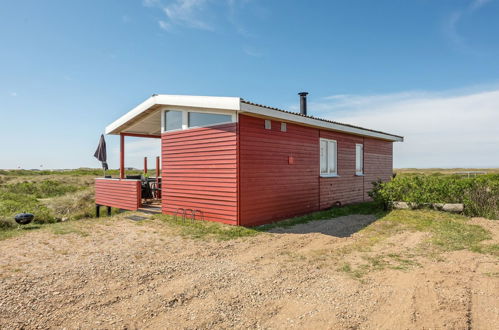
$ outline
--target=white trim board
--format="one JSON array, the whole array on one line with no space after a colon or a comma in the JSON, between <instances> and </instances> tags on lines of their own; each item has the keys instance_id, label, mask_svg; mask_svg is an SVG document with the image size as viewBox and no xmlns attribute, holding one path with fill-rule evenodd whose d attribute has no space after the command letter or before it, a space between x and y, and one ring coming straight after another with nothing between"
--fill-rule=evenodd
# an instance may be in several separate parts
<instances>
[{"instance_id":1,"label":"white trim board","mask_svg":"<svg viewBox=\"0 0 499 330\"><path fill-rule=\"evenodd\" d=\"M392 141L396 141L403 142L403 137L396 136L385 133L378 132L374 132L370 130L343 125L303 116L282 111L245 103L241 103L241 112L247 112L279 119L287 121L300 123L316 127L342 132L363 136L372 137Z\"/></svg>"},{"instance_id":2,"label":"white trim board","mask_svg":"<svg viewBox=\"0 0 499 330\"><path fill-rule=\"evenodd\" d=\"M175 107L181 107L190 108L195 111L193 108L209 110L233 111L258 115L288 122L292 122L325 129L357 135L376 138L395 142L404 140L403 137L394 135L327 121L291 113L245 102L240 97L224 97L202 96L178 95L154 95L149 98L106 127L105 134L119 134L125 130L128 126L150 112L156 110L173 109ZM164 124L162 121L161 126L163 132ZM161 109L157 106L163 106Z\"/></svg>"}]
</instances>

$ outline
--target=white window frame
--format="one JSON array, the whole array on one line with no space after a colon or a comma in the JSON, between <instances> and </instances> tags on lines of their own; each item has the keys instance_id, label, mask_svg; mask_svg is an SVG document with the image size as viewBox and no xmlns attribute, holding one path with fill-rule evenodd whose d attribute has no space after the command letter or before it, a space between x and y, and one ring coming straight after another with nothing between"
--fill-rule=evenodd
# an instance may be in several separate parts
<instances>
[{"instance_id":1,"label":"white window frame","mask_svg":"<svg viewBox=\"0 0 499 330\"><path fill-rule=\"evenodd\" d=\"M271 130L272 128L272 123L270 119L266 119L264 123L264 126L266 130Z\"/></svg>"},{"instance_id":2,"label":"white window frame","mask_svg":"<svg viewBox=\"0 0 499 330\"><path fill-rule=\"evenodd\" d=\"M319 169L321 171L319 172L321 177L338 177L338 145L336 140L320 138L319 147L319 154L322 142L326 142L326 164L327 172L322 172L323 163L320 163ZM333 146L334 150L333 154L330 154L331 146ZM320 162L323 160L320 154ZM332 162L334 165L334 169L331 165Z\"/></svg>"},{"instance_id":3,"label":"white window frame","mask_svg":"<svg viewBox=\"0 0 499 330\"><path fill-rule=\"evenodd\" d=\"M355 146L355 171L357 176L363 176L364 174L364 145L360 143L357 143ZM360 155L360 171L358 171L357 164L359 155ZM360 154L358 154L358 152L357 151L360 146Z\"/></svg>"},{"instance_id":4,"label":"white window frame","mask_svg":"<svg viewBox=\"0 0 499 330\"><path fill-rule=\"evenodd\" d=\"M232 111L219 111L208 109L201 109L203 108L197 109L191 108L187 109L183 109L179 107L169 107L161 109L161 133L173 132L183 130L193 129L201 127L206 127L215 126L227 123L232 123L237 122L238 118L237 113ZM216 114L229 115L231 116L231 121L209 125L192 127L189 127L188 119L189 115L187 114L190 112L196 112ZM166 111L182 111L182 129L178 129L174 130L166 131L165 114Z\"/></svg>"}]
</instances>

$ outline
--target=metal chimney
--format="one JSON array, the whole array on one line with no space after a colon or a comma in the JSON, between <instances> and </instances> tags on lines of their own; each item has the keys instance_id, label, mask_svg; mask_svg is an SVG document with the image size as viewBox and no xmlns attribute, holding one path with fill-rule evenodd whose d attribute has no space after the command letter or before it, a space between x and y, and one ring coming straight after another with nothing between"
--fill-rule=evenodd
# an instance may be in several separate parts
<instances>
[{"instance_id":1,"label":"metal chimney","mask_svg":"<svg viewBox=\"0 0 499 330\"><path fill-rule=\"evenodd\" d=\"M307 115L307 98L308 92L301 92L297 94L300 96L300 114L305 115Z\"/></svg>"}]
</instances>

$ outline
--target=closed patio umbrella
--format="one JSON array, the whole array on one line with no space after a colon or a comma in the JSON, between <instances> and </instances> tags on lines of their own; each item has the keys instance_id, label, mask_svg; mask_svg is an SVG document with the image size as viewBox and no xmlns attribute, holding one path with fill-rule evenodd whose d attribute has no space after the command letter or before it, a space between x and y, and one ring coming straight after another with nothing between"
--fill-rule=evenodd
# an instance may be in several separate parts
<instances>
[{"instance_id":1,"label":"closed patio umbrella","mask_svg":"<svg viewBox=\"0 0 499 330\"><path fill-rule=\"evenodd\" d=\"M106 144L105 139L103 134L101 134L101 135L98 146L94 154L94 157L101 161L103 169L104 169L104 174L105 176L105 171L108 169L107 158Z\"/></svg>"}]
</instances>

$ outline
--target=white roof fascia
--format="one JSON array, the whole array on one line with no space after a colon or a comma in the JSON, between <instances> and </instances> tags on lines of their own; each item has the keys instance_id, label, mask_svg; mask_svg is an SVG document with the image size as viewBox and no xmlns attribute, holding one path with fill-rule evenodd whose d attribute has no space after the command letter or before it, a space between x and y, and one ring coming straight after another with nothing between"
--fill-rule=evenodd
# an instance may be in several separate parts
<instances>
[{"instance_id":1,"label":"white roof fascia","mask_svg":"<svg viewBox=\"0 0 499 330\"><path fill-rule=\"evenodd\" d=\"M306 117L285 112L271 109L241 102L241 112L247 112L266 116L280 119L288 121L301 123L312 126L353 134L377 138L397 142L403 142L403 137L396 136L379 132L375 132L368 130L339 124Z\"/></svg>"},{"instance_id":2,"label":"white roof fascia","mask_svg":"<svg viewBox=\"0 0 499 330\"><path fill-rule=\"evenodd\" d=\"M153 95L145 101L137 106L127 113L106 127L105 134L119 134L118 128L135 118L153 106L158 105L181 106L206 108L232 110L240 110L240 98L236 97L224 97L202 96L178 95Z\"/></svg>"},{"instance_id":3,"label":"white roof fascia","mask_svg":"<svg viewBox=\"0 0 499 330\"><path fill-rule=\"evenodd\" d=\"M224 97L202 96L180 95L170 95L162 94L152 96L106 127L105 134L120 134L119 128L143 113L155 105L181 106L186 107L205 108L229 110L252 113L284 120L332 130L342 132L392 141L403 141L403 137L395 136L390 134L378 132L374 132L370 130L330 122L272 109L244 102L238 97Z\"/></svg>"}]
</instances>

